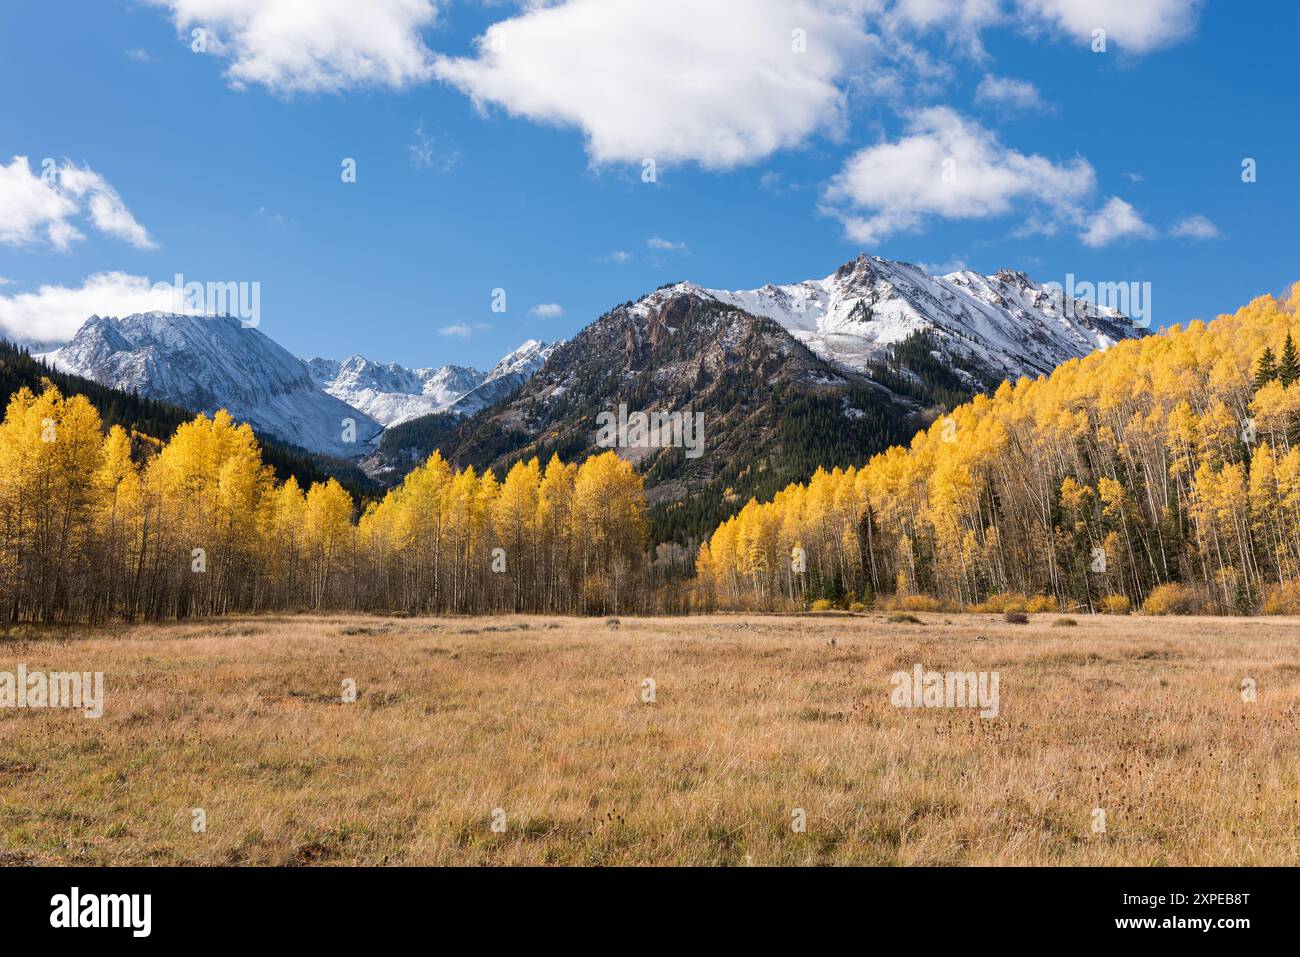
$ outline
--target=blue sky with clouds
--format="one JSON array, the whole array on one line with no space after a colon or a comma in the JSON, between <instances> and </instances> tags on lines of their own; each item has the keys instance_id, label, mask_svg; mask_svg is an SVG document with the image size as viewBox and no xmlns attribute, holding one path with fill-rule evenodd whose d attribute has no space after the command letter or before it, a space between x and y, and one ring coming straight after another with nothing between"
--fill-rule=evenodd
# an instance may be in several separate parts
<instances>
[{"instance_id":1,"label":"blue sky with clouds","mask_svg":"<svg viewBox=\"0 0 1300 957\"><path fill-rule=\"evenodd\" d=\"M149 302L148 283L172 279L260 282L263 331L299 355L363 355L413 366L465 363L485 367L526 338L566 338L611 306L681 278L732 289L825 276L861 250L942 269L1020 267L1041 281L1151 281L1155 326L1212 316L1300 279L1295 223L1300 221L1300 136L1296 130L1298 5L1280 0L576 0L536 4L466 0L9 0L0 14L0 333L32 339L64 339L89 312L118 313ZM357 182L342 182L341 162L356 159ZM1257 161L1257 182L1242 182L1243 159ZM505 289L507 312L492 312L493 289ZM1094 30L1105 29L1106 51L1094 52ZM646 159L655 160L656 182L645 182ZM206 50L191 49L201 27Z\"/></svg>"}]
</instances>

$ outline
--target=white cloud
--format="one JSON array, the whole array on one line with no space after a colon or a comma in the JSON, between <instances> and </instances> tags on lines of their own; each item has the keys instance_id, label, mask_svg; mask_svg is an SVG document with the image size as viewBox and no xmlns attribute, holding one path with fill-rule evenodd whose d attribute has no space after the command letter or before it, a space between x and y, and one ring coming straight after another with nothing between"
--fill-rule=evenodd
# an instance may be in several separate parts
<instances>
[{"instance_id":1,"label":"white cloud","mask_svg":"<svg viewBox=\"0 0 1300 957\"><path fill-rule=\"evenodd\" d=\"M142 63L150 63L151 57L147 50L137 48L127 50L126 54L128 58L134 61Z\"/></svg>"},{"instance_id":2,"label":"white cloud","mask_svg":"<svg viewBox=\"0 0 1300 957\"><path fill-rule=\"evenodd\" d=\"M415 134L417 141L407 146L412 166L417 169L424 169L431 168L433 164L433 148L432 139L425 130L422 120L417 123Z\"/></svg>"},{"instance_id":3,"label":"white cloud","mask_svg":"<svg viewBox=\"0 0 1300 957\"><path fill-rule=\"evenodd\" d=\"M669 252L678 252L687 250L687 245L684 241L674 242L657 236L649 238L646 242L648 247L655 250Z\"/></svg>"},{"instance_id":4,"label":"white cloud","mask_svg":"<svg viewBox=\"0 0 1300 957\"><path fill-rule=\"evenodd\" d=\"M544 303L534 306L529 310L529 314L544 319L557 318L563 315L564 312L563 307L555 303Z\"/></svg>"},{"instance_id":5,"label":"white cloud","mask_svg":"<svg viewBox=\"0 0 1300 957\"><path fill-rule=\"evenodd\" d=\"M881 20L894 34L907 29L914 32L943 31L952 39L964 43L978 59L984 56L980 32L1015 17L1029 33L1060 33L1091 45L1093 29L1106 29L1108 40L1127 52L1144 53L1177 43L1193 33L1204 0L891 0L863 0L866 9L883 14Z\"/></svg>"},{"instance_id":6,"label":"white cloud","mask_svg":"<svg viewBox=\"0 0 1300 957\"><path fill-rule=\"evenodd\" d=\"M536 8L491 26L480 40L476 58L437 58L436 75L469 95L481 109L496 104L515 116L583 130L593 162L692 162L717 170L748 163L799 143L818 131L838 131L844 124L845 94L835 85L850 66L857 71L868 40L849 0L662 0L569 0L560 4ZM798 52L795 30L806 32L806 50Z\"/></svg>"},{"instance_id":7,"label":"white cloud","mask_svg":"<svg viewBox=\"0 0 1300 957\"><path fill-rule=\"evenodd\" d=\"M1000 0L896 0L891 9L891 14L895 19L920 28L931 28L944 26L953 22L966 23L975 26L982 26L996 19L999 15Z\"/></svg>"},{"instance_id":8,"label":"white cloud","mask_svg":"<svg viewBox=\"0 0 1300 957\"><path fill-rule=\"evenodd\" d=\"M439 334L445 337L455 337L467 340L471 338L473 331L472 327L468 324L463 322L459 322L446 326L442 327L438 330Z\"/></svg>"},{"instance_id":9,"label":"white cloud","mask_svg":"<svg viewBox=\"0 0 1300 957\"><path fill-rule=\"evenodd\" d=\"M420 34L434 23L439 10L434 0L197 0L145 0L151 4L168 8L174 23L188 44L193 29L207 30L207 53L230 58L226 76L236 89L258 83L281 95L302 92L336 92L355 86L381 86L399 89L431 79L432 57Z\"/></svg>"},{"instance_id":10,"label":"white cloud","mask_svg":"<svg viewBox=\"0 0 1300 957\"><path fill-rule=\"evenodd\" d=\"M1118 197L1110 197L1103 207L1091 217L1087 228L1081 238L1085 245L1095 248L1102 247L1118 240L1127 238L1146 239L1155 237L1155 230L1145 222L1131 205Z\"/></svg>"},{"instance_id":11,"label":"white cloud","mask_svg":"<svg viewBox=\"0 0 1300 957\"><path fill-rule=\"evenodd\" d=\"M472 323L458 322L447 326L442 327L438 330L439 334L445 337L454 337L468 340L472 337L473 333L491 328L490 324L479 322Z\"/></svg>"},{"instance_id":12,"label":"white cloud","mask_svg":"<svg viewBox=\"0 0 1300 957\"><path fill-rule=\"evenodd\" d=\"M138 248L151 249L157 247L146 230L137 222L116 191L101 175L86 167L77 167L69 164L60 168L58 174L60 188L67 194L88 202L90 218L96 228L102 232L124 240Z\"/></svg>"},{"instance_id":13,"label":"white cloud","mask_svg":"<svg viewBox=\"0 0 1300 957\"><path fill-rule=\"evenodd\" d=\"M1108 44L1112 42L1125 52L1144 53L1172 45L1184 39L1194 32L1203 0L1016 0L1018 10L1027 23L1034 27L1046 26L1063 32L1079 41L1091 43L1093 31L1100 28L1106 31Z\"/></svg>"},{"instance_id":14,"label":"white cloud","mask_svg":"<svg viewBox=\"0 0 1300 957\"><path fill-rule=\"evenodd\" d=\"M1008 109L1024 111L1037 111L1046 109L1047 105L1042 99L1037 88L1030 82L1007 77L1000 77L987 73L981 81L975 93L975 103L1001 109Z\"/></svg>"},{"instance_id":15,"label":"white cloud","mask_svg":"<svg viewBox=\"0 0 1300 957\"><path fill-rule=\"evenodd\" d=\"M633 260L633 255L629 252L625 250L616 250L604 257L604 261L612 262L621 265L625 264Z\"/></svg>"},{"instance_id":16,"label":"white cloud","mask_svg":"<svg viewBox=\"0 0 1300 957\"><path fill-rule=\"evenodd\" d=\"M983 52L977 36L980 30L1002 19L1002 0L895 0L886 11L885 20L892 28L909 27L915 30L943 30L968 44L977 55Z\"/></svg>"},{"instance_id":17,"label":"white cloud","mask_svg":"<svg viewBox=\"0 0 1300 957\"><path fill-rule=\"evenodd\" d=\"M1220 232L1216 225L1205 216L1199 214L1195 214L1182 219L1174 225L1170 231L1171 235L1175 237L1199 240L1208 240L1220 237Z\"/></svg>"},{"instance_id":18,"label":"white cloud","mask_svg":"<svg viewBox=\"0 0 1300 957\"><path fill-rule=\"evenodd\" d=\"M459 164L461 157L460 149L444 148L440 146L441 137L426 130L422 119L417 122L415 133L416 141L407 146L412 166L417 169L430 169L436 165L441 173L449 173Z\"/></svg>"},{"instance_id":19,"label":"white cloud","mask_svg":"<svg viewBox=\"0 0 1300 957\"><path fill-rule=\"evenodd\" d=\"M57 249L66 249L72 241L85 237L67 221L78 214L77 204L59 191L54 183L33 175L26 157L16 156L8 166L0 165L0 242L12 245L27 245L39 243L43 238Z\"/></svg>"},{"instance_id":20,"label":"white cloud","mask_svg":"<svg viewBox=\"0 0 1300 957\"><path fill-rule=\"evenodd\" d=\"M0 165L0 243L18 246L46 243L61 251L68 249L72 242L84 239L84 235L71 221L84 212L98 231L123 239L140 248L157 248L147 231L137 222L116 191L104 178L88 167L78 167L66 162L62 166L41 164L46 172L39 176L33 172L26 157L16 155L8 166Z\"/></svg>"},{"instance_id":21,"label":"white cloud","mask_svg":"<svg viewBox=\"0 0 1300 957\"><path fill-rule=\"evenodd\" d=\"M927 273L933 276L943 276L958 272L968 271L969 267L966 261L959 257L955 257L947 262L937 263L922 262L916 264Z\"/></svg>"},{"instance_id":22,"label":"white cloud","mask_svg":"<svg viewBox=\"0 0 1300 957\"><path fill-rule=\"evenodd\" d=\"M41 285L36 292L16 293L11 296L0 295L0 333L7 337L38 343L60 343L69 340L91 315L122 316L151 311L177 312L178 299L171 286L155 289L148 278L115 271L90 275L78 289L57 285Z\"/></svg>"},{"instance_id":23,"label":"white cloud","mask_svg":"<svg viewBox=\"0 0 1300 957\"><path fill-rule=\"evenodd\" d=\"M870 245L898 232L919 230L928 218L979 219L1004 215L1026 204L1034 216L1045 210L1056 215L1071 215L1079 201L1095 189L1095 174L1090 164L1080 157L1059 165L1040 155L1026 155L1002 145L993 133L944 106L914 112L907 122L907 136L861 150L850 158L823 193L822 209L840 218L851 241Z\"/></svg>"}]
</instances>

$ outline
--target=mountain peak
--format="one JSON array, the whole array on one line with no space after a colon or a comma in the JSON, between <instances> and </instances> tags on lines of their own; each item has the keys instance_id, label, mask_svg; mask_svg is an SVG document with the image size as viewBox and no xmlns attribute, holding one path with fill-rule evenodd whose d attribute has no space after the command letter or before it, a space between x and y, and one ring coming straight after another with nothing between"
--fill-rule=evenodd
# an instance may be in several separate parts
<instances>
[{"instance_id":1,"label":"mountain peak","mask_svg":"<svg viewBox=\"0 0 1300 957\"><path fill-rule=\"evenodd\" d=\"M119 318L92 316L68 343L47 356L57 368L126 391L166 401L194 411L211 414L225 407L237 421L250 423L256 430L309 450L339 456L354 456L381 431L379 424L356 409L318 389L307 366L257 329L246 328L235 318L148 312ZM344 440L345 421L355 423L355 441Z\"/></svg>"},{"instance_id":2,"label":"mountain peak","mask_svg":"<svg viewBox=\"0 0 1300 957\"><path fill-rule=\"evenodd\" d=\"M1002 268L997 271L993 277L1001 282L1017 286L1021 288L1027 288L1034 285L1033 281L1027 274L1022 271L1008 268Z\"/></svg>"},{"instance_id":3,"label":"mountain peak","mask_svg":"<svg viewBox=\"0 0 1300 957\"><path fill-rule=\"evenodd\" d=\"M504 376L522 375L526 378L539 371L559 343L548 344L543 341L530 338L500 360L487 375L486 381L492 381Z\"/></svg>"},{"instance_id":4,"label":"mountain peak","mask_svg":"<svg viewBox=\"0 0 1300 957\"><path fill-rule=\"evenodd\" d=\"M511 392L540 369L556 346L531 337L504 357L487 373L466 366L448 365L436 368L408 368L396 363L381 363L356 354L343 360L310 358L306 362L317 385L326 392L362 410L387 428L415 418L442 412L469 414Z\"/></svg>"},{"instance_id":5,"label":"mountain peak","mask_svg":"<svg viewBox=\"0 0 1300 957\"><path fill-rule=\"evenodd\" d=\"M768 284L748 292L707 289L688 282L662 288L634 307L634 315L643 316L673 295L689 292L776 321L821 358L853 371L866 371L896 345L924 332L962 364L980 368L992 379L1034 376L1049 371L1063 362L1145 333L1116 311L1077 301L1071 309L1020 270L1003 269L989 277L968 270L938 277L915 265L861 253L827 277L783 285Z\"/></svg>"}]
</instances>

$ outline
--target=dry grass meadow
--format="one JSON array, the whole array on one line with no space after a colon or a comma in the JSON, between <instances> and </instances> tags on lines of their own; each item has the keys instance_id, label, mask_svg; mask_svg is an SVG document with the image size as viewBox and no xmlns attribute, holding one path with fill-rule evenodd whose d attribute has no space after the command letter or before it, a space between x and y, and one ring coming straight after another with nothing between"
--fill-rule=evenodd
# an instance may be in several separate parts
<instances>
[{"instance_id":1,"label":"dry grass meadow","mask_svg":"<svg viewBox=\"0 0 1300 957\"><path fill-rule=\"evenodd\" d=\"M949 864L1210 865L1295 864L1300 853L1300 623L1292 619L1077 618L1077 627L1058 627L1052 614L1015 626L992 616L926 614L922 624L892 623L884 615L601 620L265 617L16 636L0 639L0 669L104 671L107 707L99 721L64 711L0 709L0 864L756 864ZM964 710L894 708L889 701L889 676L920 661L927 669L1000 672L1001 715L990 721ZM356 703L340 701L344 678L357 681ZM1106 811L1105 833L1092 833L1093 808ZM206 812L206 833L191 829L194 807ZM657 685L654 704L640 700L647 676ZM1257 682L1257 700L1243 701L1243 678ZM491 829L495 807L505 811L505 833ZM806 812L806 832L791 828L795 808Z\"/></svg>"}]
</instances>

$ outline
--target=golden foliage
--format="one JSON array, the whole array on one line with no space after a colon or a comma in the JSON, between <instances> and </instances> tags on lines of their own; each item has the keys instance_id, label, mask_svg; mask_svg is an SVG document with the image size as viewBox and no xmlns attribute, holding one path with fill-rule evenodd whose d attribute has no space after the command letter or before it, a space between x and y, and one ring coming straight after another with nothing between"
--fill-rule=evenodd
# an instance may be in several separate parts
<instances>
[{"instance_id":1,"label":"golden foliage","mask_svg":"<svg viewBox=\"0 0 1300 957\"><path fill-rule=\"evenodd\" d=\"M1286 300L1263 296L1232 315L1124 343L1062 365L1050 376L1019 380L952 411L955 431L941 419L916 435L908 448L893 447L859 468L819 470L808 483L788 486L768 502L750 501L715 531L707 545L710 586L723 607L799 607L817 599L870 601L920 593L961 608L1042 610L1078 608L1097 611L1112 595L1138 607L1162 584L1182 583L1204 598L1207 611L1251 611L1269 587L1300 579L1300 384L1265 383L1256 391L1252 376L1258 355L1296 333L1300 283ZM803 550L804 568L783 559L795 545Z\"/></svg>"},{"instance_id":2,"label":"golden foliage","mask_svg":"<svg viewBox=\"0 0 1300 957\"><path fill-rule=\"evenodd\" d=\"M1261 607L1261 613L1267 615L1300 615L1300 580L1266 587Z\"/></svg>"},{"instance_id":3,"label":"golden foliage","mask_svg":"<svg viewBox=\"0 0 1300 957\"><path fill-rule=\"evenodd\" d=\"M1128 597L1124 595L1106 595L1101 600L1099 610L1105 614L1120 615L1129 615L1132 606Z\"/></svg>"},{"instance_id":4,"label":"golden foliage","mask_svg":"<svg viewBox=\"0 0 1300 957\"><path fill-rule=\"evenodd\" d=\"M0 611L8 621L102 620L113 616L152 618L275 608L360 608L414 612L516 610L619 612L639 598L633 576L643 562L648 532L642 478L612 452L575 466L552 459L543 472L537 460L516 464L501 483L492 472L455 471L436 453L379 502L368 505L357 521L352 496L333 478L303 491L294 478L277 484L248 425L237 425L225 410L187 422L160 448L141 443L144 461L133 459L131 437L118 427L103 435L97 411L81 396L65 398L51 385L39 396L24 388L12 397L0 429Z\"/></svg>"},{"instance_id":5,"label":"golden foliage","mask_svg":"<svg viewBox=\"0 0 1300 957\"><path fill-rule=\"evenodd\" d=\"M1143 605L1143 612L1152 615L1186 615L1199 613L1203 605L1193 589L1185 585L1173 583L1158 585L1149 595Z\"/></svg>"}]
</instances>

